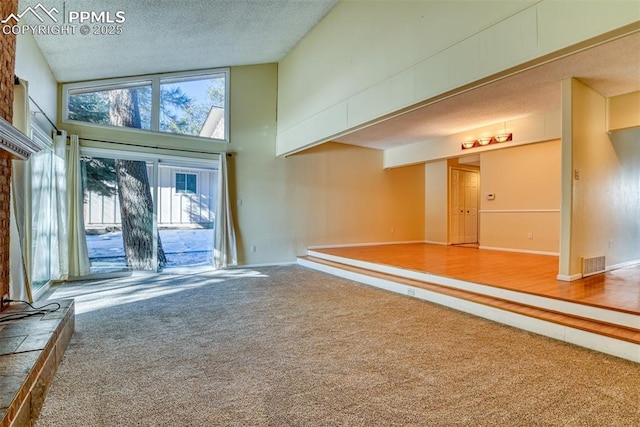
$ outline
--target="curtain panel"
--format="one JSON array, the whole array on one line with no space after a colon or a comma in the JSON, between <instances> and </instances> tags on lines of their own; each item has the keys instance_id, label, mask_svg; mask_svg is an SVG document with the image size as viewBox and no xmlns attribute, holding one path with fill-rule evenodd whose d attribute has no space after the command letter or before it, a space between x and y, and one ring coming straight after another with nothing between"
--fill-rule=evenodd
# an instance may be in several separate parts
<instances>
[{"instance_id":1,"label":"curtain panel","mask_svg":"<svg viewBox=\"0 0 640 427\"><path fill-rule=\"evenodd\" d=\"M80 147L78 135L71 135L66 168L66 185L67 191L66 196L66 221L68 225L68 247L66 253L68 253L68 273L69 277L80 277L90 274L90 264L84 226L82 176L80 160Z\"/></svg>"},{"instance_id":2,"label":"curtain panel","mask_svg":"<svg viewBox=\"0 0 640 427\"><path fill-rule=\"evenodd\" d=\"M31 182L28 178L26 160L13 160L10 191L10 299L33 301L28 272L30 264L30 221L31 213L27 203L27 185ZM29 108L28 83L20 79L20 84L14 86L13 125L26 135L30 135L31 124L30 120L31 114Z\"/></svg>"}]
</instances>

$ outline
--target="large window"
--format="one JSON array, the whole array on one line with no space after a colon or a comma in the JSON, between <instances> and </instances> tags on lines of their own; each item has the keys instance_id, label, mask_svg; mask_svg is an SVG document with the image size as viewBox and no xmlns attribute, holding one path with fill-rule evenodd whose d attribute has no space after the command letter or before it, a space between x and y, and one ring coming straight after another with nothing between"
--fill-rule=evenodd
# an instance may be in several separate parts
<instances>
[{"instance_id":1,"label":"large window","mask_svg":"<svg viewBox=\"0 0 640 427\"><path fill-rule=\"evenodd\" d=\"M131 79L119 79L63 85L65 122L80 122L95 125L122 127L207 138L228 141L228 70L214 70L206 72L155 75Z\"/></svg>"}]
</instances>

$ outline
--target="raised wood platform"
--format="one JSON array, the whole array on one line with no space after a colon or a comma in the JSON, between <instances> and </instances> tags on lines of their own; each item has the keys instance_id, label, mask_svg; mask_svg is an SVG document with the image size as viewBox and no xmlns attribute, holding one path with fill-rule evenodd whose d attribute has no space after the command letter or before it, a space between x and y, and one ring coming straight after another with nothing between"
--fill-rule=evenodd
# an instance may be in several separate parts
<instances>
[{"instance_id":1,"label":"raised wood platform","mask_svg":"<svg viewBox=\"0 0 640 427\"><path fill-rule=\"evenodd\" d=\"M299 258L298 263L305 266L391 291L437 303L502 323L640 363L640 266L626 268L573 282L556 281L558 257L423 244L407 244L317 249L309 250L308 256Z\"/></svg>"}]
</instances>

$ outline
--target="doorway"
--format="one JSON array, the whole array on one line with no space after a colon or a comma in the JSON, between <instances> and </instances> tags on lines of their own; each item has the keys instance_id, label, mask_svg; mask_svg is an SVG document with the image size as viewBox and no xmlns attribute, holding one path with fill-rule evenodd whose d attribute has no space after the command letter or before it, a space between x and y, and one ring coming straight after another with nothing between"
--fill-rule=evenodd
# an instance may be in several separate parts
<instances>
[{"instance_id":1,"label":"doorway","mask_svg":"<svg viewBox=\"0 0 640 427\"><path fill-rule=\"evenodd\" d=\"M217 161L152 155L115 153L107 150L85 149L82 156L85 232L92 274L112 273L122 271L156 271L172 267L212 266L213 261L213 239L218 171Z\"/></svg>"},{"instance_id":2,"label":"doorway","mask_svg":"<svg viewBox=\"0 0 640 427\"><path fill-rule=\"evenodd\" d=\"M450 168L449 191L449 240L451 244L478 244L479 240L478 236L479 224L478 210L479 200L479 171L459 168Z\"/></svg>"}]
</instances>

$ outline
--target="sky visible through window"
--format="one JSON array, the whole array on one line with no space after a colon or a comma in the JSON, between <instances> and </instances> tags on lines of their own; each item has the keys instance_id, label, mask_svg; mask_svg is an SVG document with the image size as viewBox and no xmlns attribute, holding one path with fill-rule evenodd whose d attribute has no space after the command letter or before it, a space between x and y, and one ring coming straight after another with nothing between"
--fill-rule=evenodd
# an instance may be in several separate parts
<instances>
[{"instance_id":1,"label":"sky visible through window","mask_svg":"<svg viewBox=\"0 0 640 427\"><path fill-rule=\"evenodd\" d=\"M125 126L154 131L223 140L227 140L226 125L228 119L226 85L227 72L214 71L210 74L194 75L170 75L152 76L147 80L118 81L112 84L105 82L96 82L96 86L83 86L75 85L67 90L67 119L107 126ZM130 113L132 119L114 123L111 114L113 99L121 105L131 105L137 110ZM154 103L152 89L159 86L159 98Z\"/></svg>"}]
</instances>

